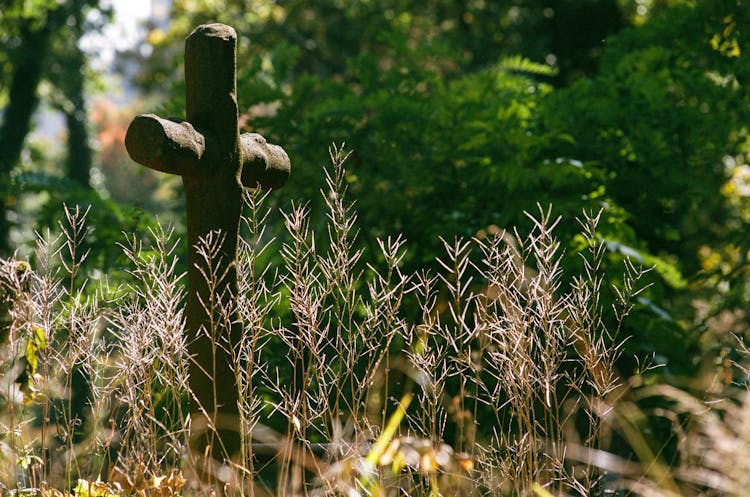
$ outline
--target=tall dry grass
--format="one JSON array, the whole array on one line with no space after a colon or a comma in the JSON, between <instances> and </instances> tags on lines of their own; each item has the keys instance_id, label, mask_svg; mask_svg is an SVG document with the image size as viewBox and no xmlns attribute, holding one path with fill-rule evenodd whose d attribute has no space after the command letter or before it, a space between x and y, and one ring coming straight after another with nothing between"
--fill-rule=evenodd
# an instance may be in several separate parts
<instances>
[{"instance_id":1,"label":"tall dry grass","mask_svg":"<svg viewBox=\"0 0 750 497\"><path fill-rule=\"evenodd\" d=\"M174 234L169 228L127 238L121 247L130 264L127 282L115 285L82 272L86 258L86 210L68 209L58 237L41 237L32 264L5 260L1 266L4 344L2 348L0 477L4 490L17 493L56 488L86 493L161 495L221 492L231 495L625 495L630 491L650 495L703 495L684 491L683 481L714 491L705 495L741 495L747 472L727 470L721 461L746 441L743 402L710 407L669 390L639 390L638 395L665 394L697 421L680 438L684 458L678 468L658 468L658 459L638 452L639 439L624 435L642 461L627 461L607 452L614 431L622 431L635 398L632 383L621 379L615 366L622 351L622 326L639 293L643 269L625 259L619 285L612 287L603 273L606 246L597 236L598 213L581 218L582 273L573 275L562 273L563 244L553 233L558 222L547 209L530 216L533 228L526 234L492 228L471 239L443 240L444 252L433 271L406 273L400 268L409 246L401 236L378 240L378 253L368 255L358 248L356 212L346 198L345 151L333 147L324 196L328 214L321 231L303 203L283 213L286 234L277 242L268 227L269 199L260 192L248 192L237 265L239 284L236 305L243 326L236 342L206 330L234 359L234 378L217 378L217 385L239 390L239 452L206 466L207 455L188 454L186 443L190 429L187 347L183 314L184 286ZM208 280L219 289L222 276L209 271L215 237L200 242ZM614 313L604 308L603 294L614 291ZM233 315L226 309L217 309L218 317Z\"/></svg>"}]
</instances>

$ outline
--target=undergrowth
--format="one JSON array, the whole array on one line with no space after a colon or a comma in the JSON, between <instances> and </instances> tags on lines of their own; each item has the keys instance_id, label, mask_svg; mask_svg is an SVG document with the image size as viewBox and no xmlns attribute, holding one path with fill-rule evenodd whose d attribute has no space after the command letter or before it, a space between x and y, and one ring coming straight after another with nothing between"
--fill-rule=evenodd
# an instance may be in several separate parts
<instances>
[{"instance_id":1,"label":"undergrowth","mask_svg":"<svg viewBox=\"0 0 750 497\"><path fill-rule=\"evenodd\" d=\"M561 242L555 238L552 211L539 208L529 234L492 227L473 239L445 240L437 271L402 272L407 243L402 237L380 239L377 254L358 249L356 213L346 200L345 153L333 147L327 178L325 229L315 231L306 205L293 205L283 216L286 232L279 242L267 231L268 199L260 192L247 193L239 250L237 307L242 323L241 342L231 345L235 378L216 378L217 386L240 389L240 450L202 472L207 454L190 454L185 445L190 431L187 339L184 332L185 281L178 268L178 241L170 228L127 237L121 246L130 263L128 283L115 284L83 274L87 210L66 208L60 236L40 236L32 264L10 259L0 266L2 301L0 477L3 493L94 496L127 495L347 495L519 495L742 495L750 471L727 471L720 459L749 440L746 409L726 398L717 410L673 388L640 387L640 376L623 380L616 368L625 338L622 327L640 292L644 269L625 258L617 286L604 277L605 244L597 236L598 213L583 214L580 227L585 243L581 274L563 274ZM638 399L657 394L674 402L675 410L659 412L683 428L686 414L695 420L680 438L676 467L664 465L637 427ZM613 439L625 440L633 457L619 457L610 452Z\"/></svg>"}]
</instances>

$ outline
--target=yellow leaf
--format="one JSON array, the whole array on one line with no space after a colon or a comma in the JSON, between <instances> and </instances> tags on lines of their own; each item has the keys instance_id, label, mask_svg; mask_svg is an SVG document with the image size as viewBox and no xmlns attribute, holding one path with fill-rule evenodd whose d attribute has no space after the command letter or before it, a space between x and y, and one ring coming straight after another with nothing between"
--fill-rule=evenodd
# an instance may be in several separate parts
<instances>
[{"instance_id":1,"label":"yellow leaf","mask_svg":"<svg viewBox=\"0 0 750 497\"><path fill-rule=\"evenodd\" d=\"M47 347L47 338L46 333L44 329L40 327L35 327L32 331L32 339L35 344L39 350L45 350Z\"/></svg>"},{"instance_id":2,"label":"yellow leaf","mask_svg":"<svg viewBox=\"0 0 750 497\"><path fill-rule=\"evenodd\" d=\"M396 411L391 414L387 423L383 431L377 439L365 459L370 468L374 469L388 447L400 424L413 397L412 392L407 392L400 401ZM374 490L374 486L375 480L368 474L362 474L358 480L359 486L371 494Z\"/></svg>"},{"instance_id":3,"label":"yellow leaf","mask_svg":"<svg viewBox=\"0 0 750 497\"><path fill-rule=\"evenodd\" d=\"M730 43L730 47L727 51L726 55L729 57L733 57L737 58L741 55L741 51L737 41L736 39Z\"/></svg>"},{"instance_id":4,"label":"yellow leaf","mask_svg":"<svg viewBox=\"0 0 750 497\"><path fill-rule=\"evenodd\" d=\"M400 439L395 439L391 441L391 442L385 452L381 456L378 461L379 466L386 466L392 463L400 445Z\"/></svg>"},{"instance_id":5,"label":"yellow leaf","mask_svg":"<svg viewBox=\"0 0 750 497\"><path fill-rule=\"evenodd\" d=\"M413 395L409 392L403 396L395 412L392 413L385 428L376 441L366 458L367 462L374 466L376 465L379 459L388 446L392 438L395 434L401 422L412 399Z\"/></svg>"},{"instance_id":6,"label":"yellow leaf","mask_svg":"<svg viewBox=\"0 0 750 497\"><path fill-rule=\"evenodd\" d=\"M727 39L731 34L734 29L736 24L735 22L731 22L726 26L722 32L722 36Z\"/></svg>"},{"instance_id":7,"label":"yellow leaf","mask_svg":"<svg viewBox=\"0 0 750 497\"><path fill-rule=\"evenodd\" d=\"M540 485L538 483L534 483L532 486L532 490L535 492L538 497L554 497L554 495L545 489Z\"/></svg>"},{"instance_id":8,"label":"yellow leaf","mask_svg":"<svg viewBox=\"0 0 750 497\"><path fill-rule=\"evenodd\" d=\"M34 341L29 340L26 345L25 357L27 364L27 372L31 374L35 374L38 364L38 360L36 355L38 348L33 342Z\"/></svg>"},{"instance_id":9,"label":"yellow leaf","mask_svg":"<svg viewBox=\"0 0 750 497\"><path fill-rule=\"evenodd\" d=\"M711 38L710 42L712 49L717 50L719 49L721 38L719 34L716 34Z\"/></svg>"}]
</instances>

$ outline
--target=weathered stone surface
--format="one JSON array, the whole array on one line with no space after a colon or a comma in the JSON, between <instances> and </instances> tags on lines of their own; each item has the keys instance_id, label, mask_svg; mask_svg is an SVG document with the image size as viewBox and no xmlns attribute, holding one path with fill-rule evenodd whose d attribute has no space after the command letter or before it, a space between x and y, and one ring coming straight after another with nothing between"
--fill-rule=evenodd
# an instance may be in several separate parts
<instances>
[{"instance_id":1,"label":"weathered stone surface","mask_svg":"<svg viewBox=\"0 0 750 497\"><path fill-rule=\"evenodd\" d=\"M267 144L265 138L255 133L243 133L241 137L241 148L243 165L242 169L241 182L245 187L256 188L258 185L263 188L274 189L283 186L290 173L291 164L288 155L279 145Z\"/></svg>"},{"instance_id":2,"label":"weathered stone surface","mask_svg":"<svg viewBox=\"0 0 750 497\"><path fill-rule=\"evenodd\" d=\"M194 167L199 164L205 149L205 139L203 135L196 131L189 122L176 122L160 118L152 114L137 116L132 122L128 129L125 139L126 148L133 160L152 169L167 173L186 175L195 175L200 173L200 168Z\"/></svg>"},{"instance_id":3,"label":"weathered stone surface","mask_svg":"<svg viewBox=\"0 0 750 497\"><path fill-rule=\"evenodd\" d=\"M192 359L189 384L194 397L191 407L194 427L217 426L220 439L213 441L214 449L220 447L230 453L237 448L237 423L238 401L231 356L226 349L238 342L241 331L235 303L237 287L235 262L236 258L243 187L280 188L290 175L290 159L281 147L267 143L262 136L254 133L239 135L235 69L236 34L233 28L220 24L208 24L196 28L186 39L185 55L186 107L187 120L183 122L163 119L151 114L137 116L130 125L125 142L129 154L134 161L153 169L182 176L186 197L188 244L188 290L186 306L186 330ZM212 291L201 271L204 264L196 250L197 243L213 232L221 232L221 241L218 250L210 262L216 273L225 276ZM194 433L191 442L192 448L199 451L212 440L209 434ZM225 316L209 315L203 305L214 299L226 312ZM204 330L213 330L219 334L212 340ZM226 420L234 420L229 427Z\"/></svg>"}]
</instances>

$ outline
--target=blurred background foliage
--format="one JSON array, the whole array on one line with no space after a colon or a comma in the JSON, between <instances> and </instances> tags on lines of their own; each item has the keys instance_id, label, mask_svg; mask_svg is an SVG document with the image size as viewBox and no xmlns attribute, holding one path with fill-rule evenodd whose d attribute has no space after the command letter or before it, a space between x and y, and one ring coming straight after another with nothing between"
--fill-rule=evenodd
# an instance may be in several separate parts
<instances>
[{"instance_id":1,"label":"blurred background foliage","mask_svg":"<svg viewBox=\"0 0 750 497\"><path fill-rule=\"evenodd\" d=\"M435 265L445 238L483 236L504 229L529 230L527 213L549 205L563 218L556 233L567 242L567 265L577 267L582 246L575 218L583 212L604 210L598 234L607 244L613 264L626 255L655 267L640 306L629 321L630 351L642 357L655 353L663 374L688 378L704 368L720 367L732 354L730 335L748 332L750 183L748 121L748 71L750 7L739 0L320 0L260 1L173 0L168 23L148 28L143 44L117 57L124 75L148 97L126 107L103 97L113 90L90 66L79 42L85 32L100 30L112 13L103 0L7 0L0 19L0 99L0 165L4 188L0 243L5 255L29 243L31 230L56 226L60 203L91 203L99 269L117 271L120 231L142 231L158 219L180 225L184 210L179 179L145 170L128 159L121 142L130 117L143 110L184 117L183 39L195 26L208 21L230 23L238 33L238 94L243 131L257 131L286 148L294 164L290 183L274 196L277 203L308 202L314 213L320 212L327 144L345 142L354 152L348 163L349 193L357 204L361 244L373 248L378 237L403 233L409 243L406 269ZM65 150L49 150L27 138L33 126L32 114L41 101L65 114ZM280 217L270 217L271 232L280 233Z\"/></svg>"}]
</instances>

